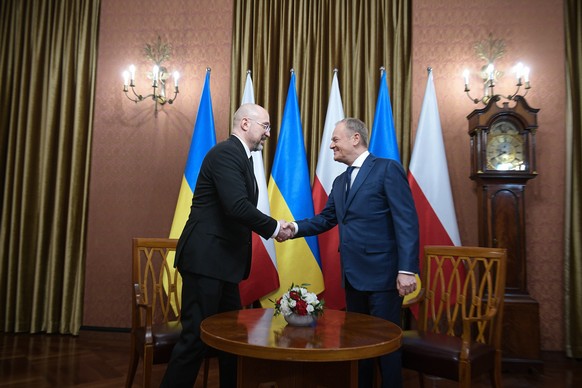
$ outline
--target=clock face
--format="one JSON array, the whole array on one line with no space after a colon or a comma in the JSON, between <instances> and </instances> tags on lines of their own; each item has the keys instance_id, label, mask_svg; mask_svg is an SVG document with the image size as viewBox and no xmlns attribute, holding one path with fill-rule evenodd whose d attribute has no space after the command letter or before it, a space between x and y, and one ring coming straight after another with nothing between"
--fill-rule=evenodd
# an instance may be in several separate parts
<instances>
[{"instance_id":1,"label":"clock face","mask_svg":"<svg viewBox=\"0 0 582 388\"><path fill-rule=\"evenodd\" d=\"M490 170L505 171L523 171L527 169L526 157L525 152L524 138L514 124L509 121L499 121L491 127L488 135L486 148L487 168Z\"/></svg>"}]
</instances>

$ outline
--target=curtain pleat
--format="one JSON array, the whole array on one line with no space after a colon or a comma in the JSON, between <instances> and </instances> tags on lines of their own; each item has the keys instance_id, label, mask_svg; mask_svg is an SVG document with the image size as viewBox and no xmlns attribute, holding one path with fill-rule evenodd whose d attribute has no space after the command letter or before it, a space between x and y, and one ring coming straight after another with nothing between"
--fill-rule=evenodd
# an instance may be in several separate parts
<instances>
[{"instance_id":1,"label":"curtain pleat","mask_svg":"<svg viewBox=\"0 0 582 388\"><path fill-rule=\"evenodd\" d=\"M265 166L269 173L277 141L278 127L281 122L292 68L296 73L297 91L307 153L312 179L315 171L334 69L338 68L338 76L345 114L363 120L371 131L380 81L380 68L385 66L392 104L396 133L403 165L407 166L410 158L411 74L411 1L371 0L365 1L331 0L310 1L306 0L234 0L231 99L231 112L240 105L247 69L252 71L256 102L269 111L274 129L264 151Z\"/></svg>"},{"instance_id":2,"label":"curtain pleat","mask_svg":"<svg viewBox=\"0 0 582 388\"><path fill-rule=\"evenodd\" d=\"M582 112L580 108L582 104L582 6L578 0L565 0L565 25L567 93L568 97L567 106L567 167L566 190L565 261L564 265L565 275L565 311L566 353L568 357L582 358L582 212Z\"/></svg>"},{"instance_id":3,"label":"curtain pleat","mask_svg":"<svg viewBox=\"0 0 582 388\"><path fill-rule=\"evenodd\" d=\"M1 99L0 112L1 135L0 144L1 189L0 274L0 332L16 332L78 334L81 325L84 282L84 261L91 132L93 117L99 8L100 0L55 0L33 1L4 0L1 5L0 88L11 97Z\"/></svg>"}]
</instances>

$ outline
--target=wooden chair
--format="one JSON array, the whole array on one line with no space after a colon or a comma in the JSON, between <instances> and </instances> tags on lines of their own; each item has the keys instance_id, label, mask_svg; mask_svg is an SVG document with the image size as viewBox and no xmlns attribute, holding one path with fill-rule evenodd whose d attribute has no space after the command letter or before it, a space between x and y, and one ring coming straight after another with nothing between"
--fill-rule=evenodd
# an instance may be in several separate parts
<instances>
[{"instance_id":1,"label":"wooden chair","mask_svg":"<svg viewBox=\"0 0 582 388\"><path fill-rule=\"evenodd\" d=\"M494 387L501 387L501 340L506 268L506 249L496 248L439 246L427 246L421 264L421 290L417 297L407 303L406 308L418 303L417 330L405 330L403 336L402 355L403 367L419 372L420 386L424 388L424 375L430 375L457 381L459 387L470 387L473 378L484 373L489 373ZM444 275L448 270L452 271L450 277ZM461 275L464 267L465 277ZM456 301L452 300L456 294Z\"/></svg>"},{"instance_id":2,"label":"wooden chair","mask_svg":"<svg viewBox=\"0 0 582 388\"><path fill-rule=\"evenodd\" d=\"M180 315L180 299L178 295L177 284L180 276L178 272L173 270L173 264L168 262L168 255L176 249L177 239L161 238L133 238L132 297L132 319L130 361L126 384L127 388L132 386L140 357L143 361L143 387L150 387L151 379L152 365L165 363L169 361L174 345L178 340L181 332Z\"/></svg>"},{"instance_id":3,"label":"wooden chair","mask_svg":"<svg viewBox=\"0 0 582 388\"><path fill-rule=\"evenodd\" d=\"M143 360L143 387L151 387L151 377L152 365L167 363L170 359L172 351L180 336L181 330L180 317L181 309L178 285L180 278L178 271L173 270L173 263L168 263L168 256L175 251L178 240L167 238L133 238L132 245L132 284L133 288L132 299L132 321L130 359L128 374L126 380L126 388L131 388L140 358ZM208 386L210 359L217 356L213 350L209 348L204 360L203 388Z\"/></svg>"}]
</instances>

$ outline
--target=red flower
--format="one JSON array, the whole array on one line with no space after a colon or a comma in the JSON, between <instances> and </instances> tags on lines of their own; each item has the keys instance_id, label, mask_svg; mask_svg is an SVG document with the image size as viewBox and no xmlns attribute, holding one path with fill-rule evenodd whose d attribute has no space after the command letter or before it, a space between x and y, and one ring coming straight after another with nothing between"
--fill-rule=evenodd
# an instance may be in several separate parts
<instances>
[{"instance_id":1,"label":"red flower","mask_svg":"<svg viewBox=\"0 0 582 388\"><path fill-rule=\"evenodd\" d=\"M296 304L295 309L296 314L301 315L307 315L307 303L303 300L298 300Z\"/></svg>"},{"instance_id":2,"label":"red flower","mask_svg":"<svg viewBox=\"0 0 582 388\"><path fill-rule=\"evenodd\" d=\"M290 291L289 294L289 295L292 300L299 301L301 300L300 294L298 292L294 291Z\"/></svg>"}]
</instances>

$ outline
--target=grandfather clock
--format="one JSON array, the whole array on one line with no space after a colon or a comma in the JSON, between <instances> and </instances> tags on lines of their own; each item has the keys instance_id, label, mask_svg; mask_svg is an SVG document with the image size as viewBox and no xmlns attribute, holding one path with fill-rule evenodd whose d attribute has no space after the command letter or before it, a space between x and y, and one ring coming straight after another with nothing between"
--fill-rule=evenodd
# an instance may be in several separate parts
<instances>
[{"instance_id":1,"label":"grandfather clock","mask_svg":"<svg viewBox=\"0 0 582 388\"><path fill-rule=\"evenodd\" d=\"M469 127L471 154L471 179L477 183L479 246L507 248L508 256L503 327L503 367L511 369L544 368L540 358L540 337L539 304L529 294L527 288L527 276L525 210L525 191L527 182L537 176L535 153L535 137L537 126L537 109L531 108L522 96L514 96L512 102L504 102L499 106L500 97L494 96L483 109L477 109L467 116Z\"/></svg>"}]
</instances>

